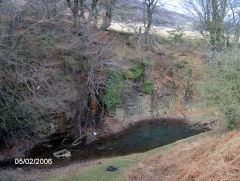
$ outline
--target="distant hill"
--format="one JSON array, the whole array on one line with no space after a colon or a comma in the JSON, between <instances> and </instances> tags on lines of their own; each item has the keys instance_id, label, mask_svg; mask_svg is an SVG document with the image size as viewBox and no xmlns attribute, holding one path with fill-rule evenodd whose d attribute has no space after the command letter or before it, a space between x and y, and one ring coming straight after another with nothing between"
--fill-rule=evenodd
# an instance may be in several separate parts
<instances>
[{"instance_id":1,"label":"distant hill","mask_svg":"<svg viewBox=\"0 0 240 181\"><path fill-rule=\"evenodd\" d=\"M160 8L157 8L157 9L154 15L153 16L153 25L157 26L162 25L169 27L183 27L187 29L191 28L192 24L191 22L191 18L187 16L186 15L171 11Z\"/></svg>"},{"instance_id":2,"label":"distant hill","mask_svg":"<svg viewBox=\"0 0 240 181\"><path fill-rule=\"evenodd\" d=\"M164 26L174 28L179 27L183 27L186 29L190 29L192 25L190 19L191 21L191 18L183 14L182 14L172 11L167 10L161 7L156 7L155 11L153 15L153 25L156 26ZM134 23L143 23L143 16L142 12L143 10L143 6L142 2L134 0L123 0L118 2L117 7L115 10L116 16L113 18L117 21L127 22Z\"/></svg>"}]
</instances>

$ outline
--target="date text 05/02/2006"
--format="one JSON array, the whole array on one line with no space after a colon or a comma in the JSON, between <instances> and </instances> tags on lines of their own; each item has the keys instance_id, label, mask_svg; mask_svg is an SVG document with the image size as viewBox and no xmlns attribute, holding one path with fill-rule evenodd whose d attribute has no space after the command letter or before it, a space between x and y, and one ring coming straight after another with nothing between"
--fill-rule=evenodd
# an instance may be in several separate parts
<instances>
[{"instance_id":1,"label":"date text 05/02/2006","mask_svg":"<svg viewBox=\"0 0 240 181\"><path fill-rule=\"evenodd\" d=\"M52 159L50 158L33 158L35 159L31 158L16 158L15 160L15 164L24 165L39 165L48 164L52 164Z\"/></svg>"}]
</instances>

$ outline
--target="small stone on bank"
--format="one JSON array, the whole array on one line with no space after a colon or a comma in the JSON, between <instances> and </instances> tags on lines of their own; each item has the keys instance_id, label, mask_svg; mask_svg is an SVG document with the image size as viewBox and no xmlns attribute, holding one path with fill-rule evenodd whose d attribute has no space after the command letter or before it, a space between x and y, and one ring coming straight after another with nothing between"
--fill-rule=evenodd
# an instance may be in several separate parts
<instances>
[{"instance_id":1,"label":"small stone on bank","mask_svg":"<svg viewBox=\"0 0 240 181\"><path fill-rule=\"evenodd\" d=\"M22 168L17 168L16 170L17 172L21 172L22 170Z\"/></svg>"},{"instance_id":2,"label":"small stone on bank","mask_svg":"<svg viewBox=\"0 0 240 181\"><path fill-rule=\"evenodd\" d=\"M110 172L112 172L118 170L118 168L114 166L108 166L106 170Z\"/></svg>"}]
</instances>

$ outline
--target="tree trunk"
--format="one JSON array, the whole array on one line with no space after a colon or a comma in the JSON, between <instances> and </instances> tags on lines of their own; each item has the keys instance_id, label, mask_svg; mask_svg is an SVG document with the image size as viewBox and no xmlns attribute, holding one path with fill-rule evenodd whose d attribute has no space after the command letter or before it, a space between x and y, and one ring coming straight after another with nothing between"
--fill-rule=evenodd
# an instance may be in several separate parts
<instances>
[{"instance_id":1,"label":"tree trunk","mask_svg":"<svg viewBox=\"0 0 240 181\"><path fill-rule=\"evenodd\" d=\"M84 0L79 0L80 8L80 17L83 21L85 19L84 14Z\"/></svg>"},{"instance_id":2,"label":"tree trunk","mask_svg":"<svg viewBox=\"0 0 240 181\"><path fill-rule=\"evenodd\" d=\"M92 3L88 18L87 33L90 31L92 20L94 13L94 12L97 7L98 0L92 0Z\"/></svg>"},{"instance_id":3,"label":"tree trunk","mask_svg":"<svg viewBox=\"0 0 240 181\"><path fill-rule=\"evenodd\" d=\"M74 18L74 28L78 27L79 23L79 18L78 14L75 13L73 14Z\"/></svg>"},{"instance_id":4,"label":"tree trunk","mask_svg":"<svg viewBox=\"0 0 240 181\"><path fill-rule=\"evenodd\" d=\"M57 4L56 0L53 0L54 5L53 6L53 11L52 9L53 13L54 18L57 14Z\"/></svg>"},{"instance_id":5,"label":"tree trunk","mask_svg":"<svg viewBox=\"0 0 240 181\"><path fill-rule=\"evenodd\" d=\"M93 14L93 23L96 27L97 26L98 18L98 13L99 13L97 8L95 8Z\"/></svg>"},{"instance_id":6,"label":"tree trunk","mask_svg":"<svg viewBox=\"0 0 240 181\"><path fill-rule=\"evenodd\" d=\"M151 28L152 22L152 13L150 9L148 9L147 16L147 25L145 29L145 34L147 40L149 33L149 32Z\"/></svg>"},{"instance_id":7,"label":"tree trunk","mask_svg":"<svg viewBox=\"0 0 240 181\"><path fill-rule=\"evenodd\" d=\"M145 31L144 33L147 41L148 37L152 24L152 18L155 7L156 8L158 0L144 0L144 8L147 11L145 15L145 10L143 12L143 16L144 22Z\"/></svg>"},{"instance_id":8,"label":"tree trunk","mask_svg":"<svg viewBox=\"0 0 240 181\"><path fill-rule=\"evenodd\" d=\"M79 18L78 14L79 10L79 1L78 0L74 0L73 15L74 13L74 27L77 27L79 23Z\"/></svg>"},{"instance_id":9,"label":"tree trunk","mask_svg":"<svg viewBox=\"0 0 240 181\"><path fill-rule=\"evenodd\" d=\"M79 0L74 0L74 2L72 6L71 0L67 0L68 5L71 10L73 14L74 20L74 28L78 27L79 21L79 14L78 16L79 8Z\"/></svg>"},{"instance_id":10,"label":"tree trunk","mask_svg":"<svg viewBox=\"0 0 240 181\"><path fill-rule=\"evenodd\" d=\"M237 45L239 42L240 32L240 28L238 24L235 29L234 36L234 41Z\"/></svg>"},{"instance_id":11,"label":"tree trunk","mask_svg":"<svg viewBox=\"0 0 240 181\"><path fill-rule=\"evenodd\" d=\"M107 1L105 5L106 9L105 15L101 26L102 31L103 30L107 30L107 28L109 28L111 24L113 15L113 9L116 2L116 0L109 0L108 3Z\"/></svg>"}]
</instances>

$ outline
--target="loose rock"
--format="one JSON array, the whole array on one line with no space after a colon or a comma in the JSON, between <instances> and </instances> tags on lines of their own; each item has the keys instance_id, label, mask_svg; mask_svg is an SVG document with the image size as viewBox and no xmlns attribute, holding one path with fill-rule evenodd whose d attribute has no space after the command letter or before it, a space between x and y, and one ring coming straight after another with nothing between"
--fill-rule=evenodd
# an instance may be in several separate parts
<instances>
[{"instance_id":1,"label":"loose rock","mask_svg":"<svg viewBox=\"0 0 240 181\"><path fill-rule=\"evenodd\" d=\"M106 170L110 172L113 172L118 170L118 167L112 166L108 166Z\"/></svg>"}]
</instances>

